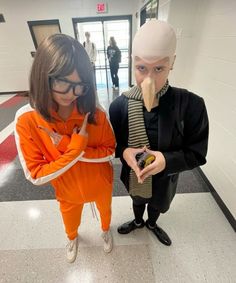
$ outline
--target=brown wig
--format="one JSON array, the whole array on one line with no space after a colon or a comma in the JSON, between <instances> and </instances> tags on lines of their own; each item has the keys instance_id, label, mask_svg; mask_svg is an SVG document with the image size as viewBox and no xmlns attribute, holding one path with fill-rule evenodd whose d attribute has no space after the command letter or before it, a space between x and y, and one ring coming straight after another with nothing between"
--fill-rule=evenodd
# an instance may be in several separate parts
<instances>
[{"instance_id":1,"label":"brown wig","mask_svg":"<svg viewBox=\"0 0 236 283\"><path fill-rule=\"evenodd\" d=\"M89 89L85 96L81 96L77 98L77 108L80 113L83 114L90 112L88 120L89 123L95 123L96 100L95 87L95 81L94 74L90 60L83 46L76 40L69 36L62 34L54 34L44 39L37 49L31 70L30 79L30 89L29 93L30 99L30 105L44 117L47 121L52 121L50 111L55 103L52 97L52 92L50 88L50 78L64 77L70 75L75 69L82 80L81 81L89 85Z\"/></svg>"}]
</instances>

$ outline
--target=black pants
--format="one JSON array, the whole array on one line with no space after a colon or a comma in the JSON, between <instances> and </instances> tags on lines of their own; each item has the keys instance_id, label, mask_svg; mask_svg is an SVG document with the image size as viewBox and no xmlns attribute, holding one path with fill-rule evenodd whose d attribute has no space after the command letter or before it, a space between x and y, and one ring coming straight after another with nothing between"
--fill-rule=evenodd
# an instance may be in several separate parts
<instances>
[{"instance_id":1,"label":"black pants","mask_svg":"<svg viewBox=\"0 0 236 283\"><path fill-rule=\"evenodd\" d=\"M152 197L148 199L143 198L136 196L131 196L133 203L133 209L136 221L138 223L142 222L143 216L145 209L147 203L148 221L151 226L154 226L160 214L161 213L165 213L169 209L171 202L175 195L178 182L179 173L174 175L160 179L153 177L152 182Z\"/></svg>"},{"instance_id":2,"label":"black pants","mask_svg":"<svg viewBox=\"0 0 236 283\"><path fill-rule=\"evenodd\" d=\"M155 226L156 222L160 215L160 211L156 205L151 201L153 199L146 199L138 197L132 197L133 201L133 210L135 218L136 223L140 224L143 220L143 216L147 203L148 222L150 225L151 226Z\"/></svg>"},{"instance_id":3,"label":"black pants","mask_svg":"<svg viewBox=\"0 0 236 283\"><path fill-rule=\"evenodd\" d=\"M119 64L112 64L111 62L110 66L110 70L111 74L112 83L115 87L119 87L119 79L118 74Z\"/></svg>"}]
</instances>

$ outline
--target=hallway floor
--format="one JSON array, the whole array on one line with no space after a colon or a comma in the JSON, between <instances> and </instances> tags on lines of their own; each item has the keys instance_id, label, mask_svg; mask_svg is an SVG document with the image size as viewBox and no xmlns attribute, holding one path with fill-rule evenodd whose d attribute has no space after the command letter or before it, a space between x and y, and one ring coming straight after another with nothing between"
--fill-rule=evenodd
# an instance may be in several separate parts
<instances>
[{"instance_id":1,"label":"hallway floor","mask_svg":"<svg viewBox=\"0 0 236 283\"><path fill-rule=\"evenodd\" d=\"M176 196L169 211L160 217L157 223L167 231L172 240L172 244L169 248L163 245L145 228L134 231L127 235L119 235L116 230L119 225L133 218L132 213L131 201L119 179L120 165L119 160L113 160L115 173L112 211L113 209L111 229L114 239L114 248L110 254L104 254L102 246L101 231L99 221L92 213L89 204L85 206L79 231L79 252L76 261L72 264L67 263L65 257L65 246L67 242L57 202L51 186L35 187L25 180L18 160L14 142L13 129L13 122L15 111L28 101L25 97L9 95L0 95L0 224L0 283L10 282L33 283L41 282L50 283L75 283L80 282L84 283L101 282L114 283L118 282L171 283L176 282L180 283L205 282L215 283L236 282L236 242L235 233L196 170L189 171L181 174ZM98 97L103 107L107 110L110 103L120 92L98 90Z\"/></svg>"}]
</instances>

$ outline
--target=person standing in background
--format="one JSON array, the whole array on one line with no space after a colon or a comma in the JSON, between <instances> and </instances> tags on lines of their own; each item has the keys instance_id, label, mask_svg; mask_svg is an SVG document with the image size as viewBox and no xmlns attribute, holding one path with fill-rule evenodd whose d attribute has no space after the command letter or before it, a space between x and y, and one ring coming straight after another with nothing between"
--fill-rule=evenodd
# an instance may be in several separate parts
<instances>
[{"instance_id":1,"label":"person standing in background","mask_svg":"<svg viewBox=\"0 0 236 283\"><path fill-rule=\"evenodd\" d=\"M95 79L95 83L96 83L96 79L95 64L97 56L97 51L95 43L90 41L90 32L85 32L86 41L83 42L83 45L89 57L91 63L93 67Z\"/></svg>"},{"instance_id":2,"label":"person standing in background","mask_svg":"<svg viewBox=\"0 0 236 283\"><path fill-rule=\"evenodd\" d=\"M119 64L121 61L121 52L117 45L115 40L114 37L110 37L108 49L107 47L107 55L109 62L111 76L113 87L114 88L117 90L119 87L119 78L118 76Z\"/></svg>"}]
</instances>

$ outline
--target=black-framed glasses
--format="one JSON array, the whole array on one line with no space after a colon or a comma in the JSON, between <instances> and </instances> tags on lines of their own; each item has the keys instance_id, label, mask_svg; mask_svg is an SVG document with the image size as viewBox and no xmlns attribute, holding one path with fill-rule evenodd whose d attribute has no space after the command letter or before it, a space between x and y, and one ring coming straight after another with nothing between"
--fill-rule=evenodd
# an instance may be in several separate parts
<instances>
[{"instance_id":1,"label":"black-framed glasses","mask_svg":"<svg viewBox=\"0 0 236 283\"><path fill-rule=\"evenodd\" d=\"M75 83L63 78L57 78L51 77L50 80L50 84L51 90L55 92L60 94L64 94L68 93L71 89L72 87L73 91L73 94L76 96L81 96L86 95L89 89L89 85L86 83L81 82Z\"/></svg>"}]
</instances>

